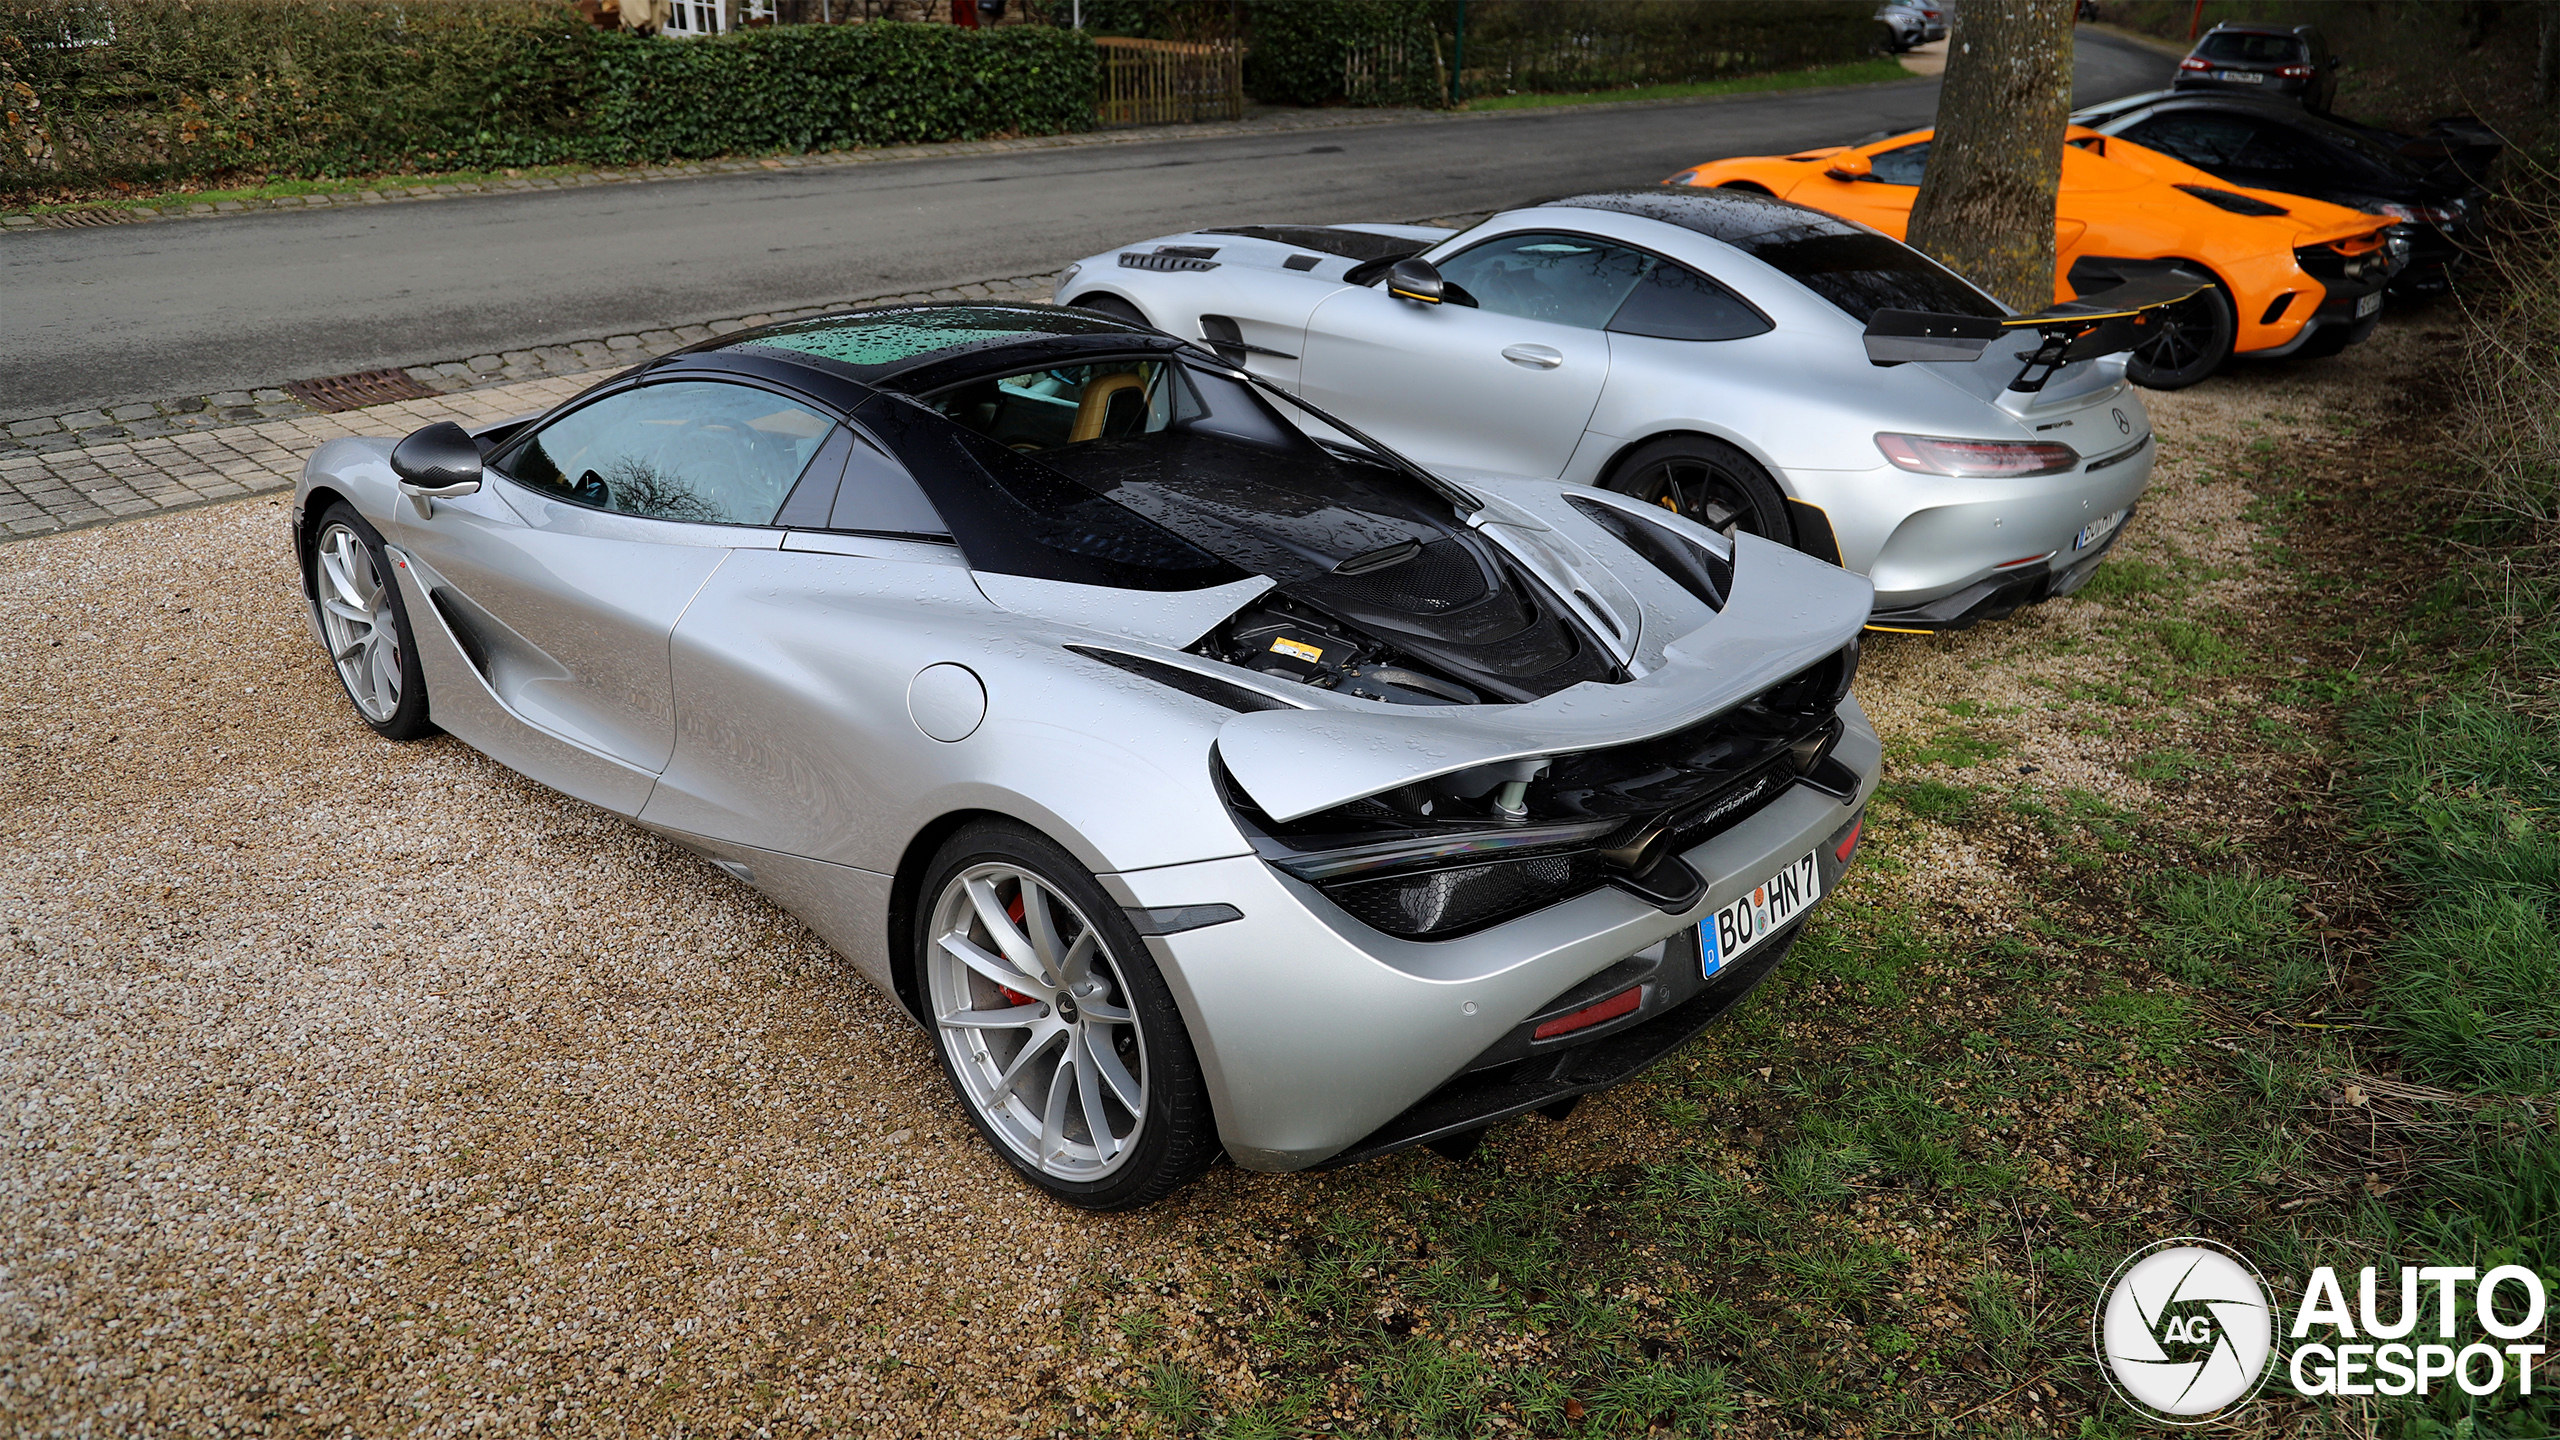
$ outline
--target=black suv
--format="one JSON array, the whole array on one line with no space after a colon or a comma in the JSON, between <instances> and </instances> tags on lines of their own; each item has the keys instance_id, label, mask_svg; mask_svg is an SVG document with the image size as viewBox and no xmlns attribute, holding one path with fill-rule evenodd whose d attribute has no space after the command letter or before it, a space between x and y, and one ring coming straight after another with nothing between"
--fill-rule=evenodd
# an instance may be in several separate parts
<instances>
[{"instance_id":1,"label":"black suv","mask_svg":"<svg viewBox=\"0 0 2560 1440\"><path fill-rule=\"evenodd\" d=\"M2180 90L2223 90L2296 99L2308 110L2326 113L2334 96L2339 59L2331 54L2317 27L2254 22L2220 23L2202 37L2181 64L2173 86Z\"/></svg>"}]
</instances>

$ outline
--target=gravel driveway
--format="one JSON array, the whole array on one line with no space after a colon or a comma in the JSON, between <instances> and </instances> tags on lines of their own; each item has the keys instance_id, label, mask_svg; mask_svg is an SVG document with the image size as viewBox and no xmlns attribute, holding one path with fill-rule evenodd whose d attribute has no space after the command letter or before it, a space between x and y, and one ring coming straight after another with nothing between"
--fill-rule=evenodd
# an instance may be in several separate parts
<instances>
[{"instance_id":1,"label":"gravel driveway","mask_svg":"<svg viewBox=\"0 0 2560 1440\"><path fill-rule=\"evenodd\" d=\"M1037 1201L980 1148L949 1101L922 1035L792 920L705 865L621 822L516 778L454 741L388 746L355 722L300 618L278 500L268 498L21 543L0 551L0 674L7 674L0 797L0 1095L9 1123L0 1205L0 1431L29 1434L676 1432L1046 1433L1076 1420L1065 1395L1113 1388L1108 1363L1060 1319L1070 1293L1127 1274L1176 1285L1185 1231L1255 1232L1239 1204L1290 1207L1326 1182L1215 1176L1180 1205L1139 1218L1077 1219Z\"/></svg>"}]
</instances>

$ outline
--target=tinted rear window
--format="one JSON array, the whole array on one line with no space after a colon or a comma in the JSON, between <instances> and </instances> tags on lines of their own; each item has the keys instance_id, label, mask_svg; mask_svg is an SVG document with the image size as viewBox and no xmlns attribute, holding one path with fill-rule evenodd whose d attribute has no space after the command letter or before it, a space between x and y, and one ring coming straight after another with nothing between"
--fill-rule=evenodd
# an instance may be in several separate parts
<instances>
[{"instance_id":1,"label":"tinted rear window","mask_svg":"<svg viewBox=\"0 0 2560 1440\"><path fill-rule=\"evenodd\" d=\"M1928 257L1883 235L1851 229L1805 226L1798 233L1776 232L1741 247L1865 324L1882 308L1995 318L2005 313L1998 304Z\"/></svg>"},{"instance_id":2,"label":"tinted rear window","mask_svg":"<svg viewBox=\"0 0 2560 1440\"><path fill-rule=\"evenodd\" d=\"M1167 591L1203 589L1245 578L1242 571L1136 513L1023 454L913 401L882 396L866 405L860 413L912 473L974 569L1121 589Z\"/></svg>"},{"instance_id":3,"label":"tinted rear window","mask_svg":"<svg viewBox=\"0 0 2560 1440\"><path fill-rule=\"evenodd\" d=\"M2292 36L2226 32L2207 35L2197 49L2196 54L2205 59L2223 63L2281 65L2295 62L2301 58L2303 44Z\"/></svg>"}]
</instances>

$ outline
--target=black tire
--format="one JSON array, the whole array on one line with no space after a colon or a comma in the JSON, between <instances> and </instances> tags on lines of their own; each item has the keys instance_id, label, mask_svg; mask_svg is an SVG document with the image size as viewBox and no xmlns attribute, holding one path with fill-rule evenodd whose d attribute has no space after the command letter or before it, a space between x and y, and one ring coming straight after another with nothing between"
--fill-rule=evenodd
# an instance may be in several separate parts
<instances>
[{"instance_id":1,"label":"black tire","mask_svg":"<svg viewBox=\"0 0 2560 1440\"><path fill-rule=\"evenodd\" d=\"M1134 304L1117 296L1106 294L1092 294L1072 302L1072 308L1084 309L1135 325L1151 329L1155 328Z\"/></svg>"},{"instance_id":2,"label":"black tire","mask_svg":"<svg viewBox=\"0 0 2560 1440\"><path fill-rule=\"evenodd\" d=\"M1603 481L1603 487L1666 508L1729 536L1740 529L1793 547L1796 537L1784 494L1764 468L1736 446L1705 436L1678 436L1646 443L1622 458Z\"/></svg>"},{"instance_id":3,"label":"black tire","mask_svg":"<svg viewBox=\"0 0 2560 1440\"><path fill-rule=\"evenodd\" d=\"M2236 314L2228 296L2218 283L2163 311L2158 333L2135 349L2129 360L2127 374L2135 384L2152 390L2175 390L2194 385L2216 373L2230 359L2236 335Z\"/></svg>"},{"instance_id":4,"label":"black tire","mask_svg":"<svg viewBox=\"0 0 2560 1440\"><path fill-rule=\"evenodd\" d=\"M947 1083L987 1145L1030 1185L1069 1206L1092 1211L1126 1210L1152 1204L1188 1184L1214 1162L1221 1147L1199 1063L1178 1008L1135 928L1082 865L1050 838L1010 821L980 821L963 828L940 849L921 887L910 953L913 979ZM1100 941L1108 973L1084 1002L1113 1001L1135 1019L1119 1053L1142 1082L1142 1106L1125 1114L1142 1117L1114 1169L1095 1180L1067 1179L1043 1169L992 1121L961 1071L980 1060L964 1053L972 1038L995 1033L984 1027L961 1029L940 1024L941 1003L930 964L947 893L969 873L994 868L1027 874L1070 903ZM1047 1002L1049 1015L1074 1019L1073 1007ZM1009 1060L1044 1042L1025 1038Z\"/></svg>"},{"instance_id":5,"label":"black tire","mask_svg":"<svg viewBox=\"0 0 2560 1440\"><path fill-rule=\"evenodd\" d=\"M325 508L314 528L305 577L307 595L328 651L353 643L362 653L331 653L333 668L359 717L383 737L400 742L420 740L436 734L411 622L381 535L345 501L335 501ZM331 578L343 570L360 594L350 596ZM368 599L365 619L356 620L350 599ZM387 618L390 642L389 654L382 653L380 636ZM356 642L349 633L356 624L365 626L365 638Z\"/></svg>"}]
</instances>

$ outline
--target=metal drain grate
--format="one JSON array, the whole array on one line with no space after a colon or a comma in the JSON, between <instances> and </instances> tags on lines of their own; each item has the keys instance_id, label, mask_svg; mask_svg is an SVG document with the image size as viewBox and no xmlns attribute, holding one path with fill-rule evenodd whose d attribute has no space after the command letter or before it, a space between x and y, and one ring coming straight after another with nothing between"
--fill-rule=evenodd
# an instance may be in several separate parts
<instances>
[{"instance_id":1,"label":"metal drain grate","mask_svg":"<svg viewBox=\"0 0 2560 1440\"><path fill-rule=\"evenodd\" d=\"M131 218L126 212L111 210L80 210L58 213L48 218L54 227L81 227L114 225L128 223Z\"/></svg>"},{"instance_id":2,"label":"metal drain grate","mask_svg":"<svg viewBox=\"0 0 2560 1440\"><path fill-rule=\"evenodd\" d=\"M309 407L325 412L343 412L377 404L432 397L440 393L421 385L404 371L396 368L372 370L310 380L288 382L281 388Z\"/></svg>"}]
</instances>

